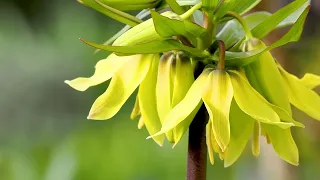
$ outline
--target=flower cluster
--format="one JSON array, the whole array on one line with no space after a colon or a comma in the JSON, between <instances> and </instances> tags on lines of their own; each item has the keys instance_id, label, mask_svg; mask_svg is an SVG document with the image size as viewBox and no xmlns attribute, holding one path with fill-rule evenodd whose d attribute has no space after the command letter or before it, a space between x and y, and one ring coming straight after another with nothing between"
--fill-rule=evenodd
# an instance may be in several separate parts
<instances>
[{"instance_id":1,"label":"flower cluster","mask_svg":"<svg viewBox=\"0 0 320 180\"><path fill-rule=\"evenodd\" d=\"M294 165L298 165L299 159L298 149L291 135L291 127L305 127L292 118L291 104L315 119L320 120L320 98L312 89L320 84L320 77L313 74L307 74L300 79L284 70L271 54L270 50L291 42L299 40L309 8L309 2L305 0L297 0L273 14L262 12L258 12L242 16L260 2L260 0L232 0L228 1L218 0L169 0L165 1L157 0L134 0L130 1L112 0L80 0L78 1L105 14L112 18L128 25L103 45L97 44L83 40L87 44L99 49L114 52L110 55L97 63L94 75L88 78L79 78L65 82L76 90L82 91L111 79L108 89L95 100L87 119L104 120L112 118L121 108L134 91L138 89L136 100L131 116L132 120L140 116L138 125L139 129L145 126L153 140L162 147L165 138L175 146L186 132L201 106L205 106L208 114L208 122L206 126L206 138L210 161L214 164L214 153L218 154L224 161L226 167L234 163L240 155L251 138L253 155L258 156L260 151L260 136L264 136L281 158ZM272 31L287 26L293 26L282 38L267 47L261 40ZM125 12L129 10L143 10L135 17ZM217 26L225 23L224 27L219 32ZM152 18L142 21L150 15Z\"/></svg>"}]
</instances>

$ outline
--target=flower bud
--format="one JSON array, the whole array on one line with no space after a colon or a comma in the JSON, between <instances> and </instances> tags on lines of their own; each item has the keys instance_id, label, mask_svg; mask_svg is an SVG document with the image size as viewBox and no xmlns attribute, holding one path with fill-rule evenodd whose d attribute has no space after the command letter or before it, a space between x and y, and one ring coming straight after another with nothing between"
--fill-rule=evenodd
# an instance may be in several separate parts
<instances>
[{"instance_id":1,"label":"flower bud","mask_svg":"<svg viewBox=\"0 0 320 180\"><path fill-rule=\"evenodd\" d=\"M113 43L113 46L128 46L140 44L158 40L161 40L162 38L156 31L154 26L153 19L150 19L134 27L123 34ZM162 13L163 16L170 17L174 17L178 16L176 14L169 11Z\"/></svg>"}]
</instances>

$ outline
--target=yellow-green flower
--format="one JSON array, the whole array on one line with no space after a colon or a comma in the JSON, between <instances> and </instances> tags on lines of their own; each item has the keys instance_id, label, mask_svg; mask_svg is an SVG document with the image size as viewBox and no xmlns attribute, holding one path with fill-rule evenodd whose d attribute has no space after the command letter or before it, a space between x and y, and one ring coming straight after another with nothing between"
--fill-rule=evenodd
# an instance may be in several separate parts
<instances>
[{"instance_id":1,"label":"yellow-green flower","mask_svg":"<svg viewBox=\"0 0 320 180\"><path fill-rule=\"evenodd\" d=\"M291 118L290 114L281 108L270 103L253 88L250 84L242 71L230 70L217 70L213 68L206 68L193 84L183 100L174 107L168 114L163 122L161 131L151 137L155 137L171 130L186 120L188 116L198 110L203 101L209 114L210 119L207 125L207 142L211 163L213 163L213 151L219 153L221 158L225 159L225 167L233 164L238 158L242 152L249 138L252 134L259 135L259 133L254 133L255 123L259 122L268 133L271 139L277 136L277 131L285 131L292 126L304 126ZM291 154L295 157L292 159L284 159L293 164L297 164L298 159L296 154Z\"/></svg>"},{"instance_id":2,"label":"yellow-green flower","mask_svg":"<svg viewBox=\"0 0 320 180\"><path fill-rule=\"evenodd\" d=\"M162 56L159 66L158 76L156 90L157 103L157 107L159 115L161 122L163 122L168 114L185 96L194 81L194 71L193 67L191 63L191 59L182 53L176 53L170 52ZM167 139L175 145L177 144L187 130L195 115L193 112L187 119L184 123L179 124L178 126L171 130L166 133Z\"/></svg>"},{"instance_id":3,"label":"yellow-green flower","mask_svg":"<svg viewBox=\"0 0 320 180\"><path fill-rule=\"evenodd\" d=\"M291 126L303 127L305 126L292 118L291 104L316 119L320 120L320 112L316 110L320 105L320 98L312 89L320 84L320 77L312 74L307 74L301 80L287 72L275 61L269 50L299 39L309 9L307 0L301 1L295 1L272 15L265 13L254 13L244 18L240 16L252 8L260 1L252 1L245 3L238 1L212 1L208 0L187 2L180 1L138 0L129 1L117 0L79 0L79 1L116 20L128 25L103 45L83 41L96 48L114 52L105 59L98 62L94 75L88 78L79 78L65 82L78 91L82 91L111 79L109 86L105 92L96 99L88 115L88 119L103 120L112 118L121 108L134 91L138 89L135 104L130 116L132 120L140 116L138 126L140 130L144 125L150 134L149 138L153 138L156 143L162 146L165 138L175 146L181 139L193 121L201 106L206 108L208 116L206 127L206 141L210 162L214 164L214 154L217 153L226 167L230 166L239 158L250 138L253 156L258 156L260 152L260 136L264 136L281 158L294 165L298 165L299 161L298 149L291 135ZM261 40L273 29L293 24L289 32L280 39L268 47ZM136 10L145 8L155 8L150 11L151 18L145 21L141 20L149 15L147 11L141 11L136 17L120 10ZM216 26L229 20L221 31L217 32ZM166 7L170 7L172 11L168 10L161 14ZM230 17L239 21L239 25L234 22ZM201 16L197 16L197 11L202 12Z\"/></svg>"},{"instance_id":4,"label":"yellow-green flower","mask_svg":"<svg viewBox=\"0 0 320 180\"><path fill-rule=\"evenodd\" d=\"M319 109L320 105L320 96L315 92L312 89L320 85L320 76L319 76L312 74L307 74L301 79L300 79L284 70L280 65L278 66L286 86L290 103L294 105L295 107L304 112L311 117L317 120L320 120L320 113Z\"/></svg>"},{"instance_id":5,"label":"yellow-green flower","mask_svg":"<svg viewBox=\"0 0 320 180\"><path fill-rule=\"evenodd\" d=\"M159 131L161 126L156 107L156 96L155 92L159 60L159 55L157 54L136 55L130 56L119 56L112 54L106 59L102 60L97 63L94 75L88 78L78 78L71 81L64 81L75 89L80 91L84 91L90 87L100 84L112 78L108 89L100 96L96 99L88 115L88 119L103 120L112 118L120 109L135 90L139 87L138 94L139 111L141 115L141 119L139 123L139 127L144 124L151 135ZM160 145L162 145L164 139L162 135L153 139Z\"/></svg>"}]
</instances>

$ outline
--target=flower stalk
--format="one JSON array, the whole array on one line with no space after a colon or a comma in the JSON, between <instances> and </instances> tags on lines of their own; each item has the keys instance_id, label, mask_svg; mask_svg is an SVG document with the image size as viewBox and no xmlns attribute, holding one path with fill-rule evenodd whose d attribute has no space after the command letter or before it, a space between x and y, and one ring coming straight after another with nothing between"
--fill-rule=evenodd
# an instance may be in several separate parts
<instances>
[{"instance_id":1,"label":"flower stalk","mask_svg":"<svg viewBox=\"0 0 320 180\"><path fill-rule=\"evenodd\" d=\"M189 127L188 147L187 164L187 180L206 180L207 158L206 132L206 125L208 121L208 115L206 109L206 108L203 104L195 117ZM202 70L200 69L202 69L201 64L198 64L198 66L196 69L195 73L195 77L197 77L201 74Z\"/></svg>"},{"instance_id":2,"label":"flower stalk","mask_svg":"<svg viewBox=\"0 0 320 180\"><path fill-rule=\"evenodd\" d=\"M243 18L238 14L234 12L230 11L228 11L226 15L234 18L240 23L243 28L244 32L245 30L246 40L252 39L250 38L253 38L253 36L251 32L250 28Z\"/></svg>"}]
</instances>

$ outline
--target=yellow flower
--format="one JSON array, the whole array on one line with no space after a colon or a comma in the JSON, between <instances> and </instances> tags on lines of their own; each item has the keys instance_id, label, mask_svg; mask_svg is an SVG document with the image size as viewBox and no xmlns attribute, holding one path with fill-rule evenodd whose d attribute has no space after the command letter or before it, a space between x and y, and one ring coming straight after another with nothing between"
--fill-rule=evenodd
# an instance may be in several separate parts
<instances>
[{"instance_id":1,"label":"yellow flower","mask_svg":"<svg viewBox=\"0 0 320 180\"><path fill-rule=\"evenodd\" d=\"M107 58L97 63L94 75L88 78L78 78L71 81L64 81L69 85L75 89L80 91L84 91L90 87L100 84L112 78L108 89L100 96L96 99L92 107L88 116L88 119L99 120L104 120L112 118L120 109L135 90L139 87L137 101L139 104L139 108L137 114L141 114L141 119L139 123L140 128L144 123L151 136L161 129L161 125L156 106L156 91L155 93L159 60L160 58L158 54L153 54L126 56L119 56L112 54ZM164 136L154 137L155 142L161 145L163 144Z\"/></svg>"},{"instance_id":2,"label":"yellow flower","mask_svg":"<svg viewBox=\"0 0 320 180\"><path fill-rule=\"evenodd\" d=\"M221 158L225 160L225 166L229 166L235 162L242 152L250 136L253 132L255 126L255 122L258 122L265 126L265 130L269 130L271 139L276 133L270 132L274 129L286 130L292 126L304 126L291 118L290 114L281 108L270 103L251 86L242 70L238 71L234 70L218 70L209 67L204 70L202 74L198 77L189 90L184 99L173 108L164 119L161 131L150 137L155 137L171 130L185 121L190 114L198 111L198 107L204 102L209 115L210 119L207 125L207 142L211 163L213 163L213 151L219 153Z\"/></svg>"}]
</instances>

